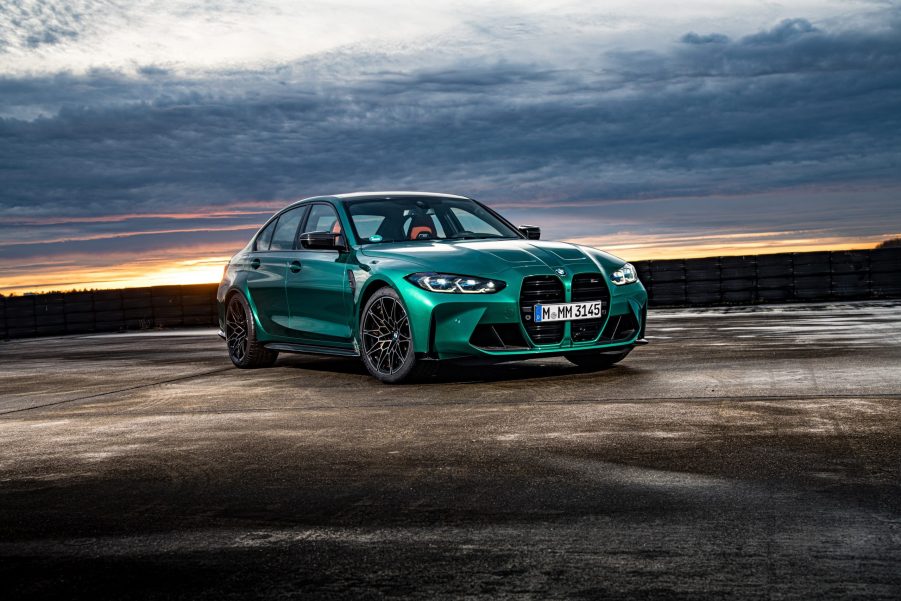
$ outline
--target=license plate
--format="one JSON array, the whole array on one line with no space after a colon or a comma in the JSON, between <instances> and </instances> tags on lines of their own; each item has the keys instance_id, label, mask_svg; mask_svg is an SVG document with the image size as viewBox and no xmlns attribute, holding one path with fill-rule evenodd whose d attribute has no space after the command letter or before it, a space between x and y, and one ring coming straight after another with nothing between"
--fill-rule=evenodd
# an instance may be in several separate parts
<instances>
[{"instance_id":1,"label":"license plate","mask_svg":"<svg viewBox=\"0 0 901 601\"><path fill-rule=\"evenodd\" d=\"M534 307L534 314L533 321L537 323L571 320L594 319L603 317L603 303L600 301L590 301L588 302L565 303L559 304L536 304Z\"/></svg>"}]
</instances>

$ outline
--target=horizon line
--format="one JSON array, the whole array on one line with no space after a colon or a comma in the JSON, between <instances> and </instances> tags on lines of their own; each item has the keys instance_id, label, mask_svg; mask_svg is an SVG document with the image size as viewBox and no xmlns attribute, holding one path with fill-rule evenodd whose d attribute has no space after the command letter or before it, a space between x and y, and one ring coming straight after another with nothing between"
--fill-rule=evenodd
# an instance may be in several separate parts
<instances>
[{"instance_id":1,"label":"horizon line","mask_svg":"<svg viewBox=\"0 0 901 601\"><path fill-rule=\"evenodd\" d=\"M34 286L30 285L16 286L0 289L0 297L9 298L20 296L35 296L47 294L62 294L108 290L120 290L150 288L165 286L183 286L217 284L221 278L211 279L198 274L196 279L186 278L170 268L168 272L173 276L146 277L147 284L140 284L142 278L125 278L106 281L99 280L67 283L71 288L61 288L59 283ZM723 257L746 256L759 256L779 254L803 254L819 252L851 252L876 250L884 241L879 243L861 244L842 244L811 248L806 246L801 250L788 250L784 248L774 248L770 251L763 249L754 249L760 252L726 252L711 254L686 253L684 256L666 257L629 258L628 262L704 260ZM220 273L228 259L211 266ZM210 259L187 261L194 264L209 264Z\"/></svg>"}]
</instances>

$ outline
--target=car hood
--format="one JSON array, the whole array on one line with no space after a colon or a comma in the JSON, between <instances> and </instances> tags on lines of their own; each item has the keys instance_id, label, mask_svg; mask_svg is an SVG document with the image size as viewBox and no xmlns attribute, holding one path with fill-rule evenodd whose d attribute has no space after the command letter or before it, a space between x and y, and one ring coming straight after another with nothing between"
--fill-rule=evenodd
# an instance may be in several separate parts
<instances>
[{"instance_id":1,"label":"car hood","mask_svg":"<svg viewBox=\"0 0 901 601\"><path fill-rule=\"evenodd\" d=\"M397 266L404 263L419 271L445 272L479 276L497 275L513 270L523 274L535 274L552 273L559 267L570 273L596 271L608 272L621 266L625 261L593 248L566 243L529 240L475 240L437 241L416 241L365 245L362 249L360 258L371 264L387 261Z\"/></svg>"}]
</instances>

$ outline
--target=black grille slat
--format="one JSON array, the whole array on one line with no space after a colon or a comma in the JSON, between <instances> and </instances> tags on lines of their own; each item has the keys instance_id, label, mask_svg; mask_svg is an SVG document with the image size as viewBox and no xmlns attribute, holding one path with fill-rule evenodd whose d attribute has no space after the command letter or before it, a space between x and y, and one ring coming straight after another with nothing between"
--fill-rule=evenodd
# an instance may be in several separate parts
<instances>
[{"instance_id":1,"label":"black grille slat","mask_svg":"<svg viewBox=\"0 0 901 601\"><path fill-rule=\"evenodd\" d=\"M582 342L594 340L599 336L609 309L610 297L609 290L602 274L596 273L586 273L573 276L571 298L572 302L597 301L603 301L603 314L596 319L573 321L571 327L571 335L574 342Z\"/></svg>"},{"instance_id":2,"label":"black grille slat","mask_svg":"<svg viewBox=\"0 0 901 601\"><path fill-rule=\"evenodd\" d=\"M532 318L535 304L558 303L566 302L563 284L559 279L553 276L534 276L525 278L522 285L520 298L521 314L524 326L534 344L553 344L558 343L562 340L564 332L564 322L555 322L543 324L534 322Z\"/></svg>"},{"instance_id":3,"label":"black grille slat","mask_svg":"<svg viewBox=\"0 0 901 601\"><path fill-rule=\"evenodd\" d=\"M481 324L476 327L470 338L470 343L479 348L496 351L501 350L523 350L528 349L527 343L524 339L520 331L519 325L515 323L506 323L504 324Z\"/></svg>"},{"instance_id":4,"label":"black grille slat","mask_svg":"<svg viewBox=\"0 0 901 601\"><path fill-rule=\"evenodd\" d=\"M524 326L531 340L536 344L555 344L561 342L565 331L565 322L534 323L532 319L535 304L562 303L567 302L562 281L554 276L532 276L524 279L520 296L521 312ZM583 342L595 340L600 336L610 305L610 292L603 274L597 273L576 274L572 280L571 295L570 302L602 301L603 313L598 319L574 320L570 322L571 335L574 342Z\"/></svg>"}]
</instances>

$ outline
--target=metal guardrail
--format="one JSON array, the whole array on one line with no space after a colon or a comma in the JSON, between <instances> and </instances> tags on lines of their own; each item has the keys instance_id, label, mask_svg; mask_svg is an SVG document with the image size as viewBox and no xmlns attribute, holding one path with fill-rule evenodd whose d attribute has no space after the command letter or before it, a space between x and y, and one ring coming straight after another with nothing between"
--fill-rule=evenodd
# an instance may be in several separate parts
<instances>
[{"instance_id":1,"label":"metal guardrail","mask_svg":"<svg viewBox=\"0 0 901 601\"><path fill-rule=\"evenodd\" d=\"M901 248L875 250L819 252L644 261L634 263L649 294L651 307L706 306L901 298ZM217 284L206 284L31 295L0 298L0 339L191 326L214 326L217 322L215 299Z\"/></svg>"}]
</instances>

